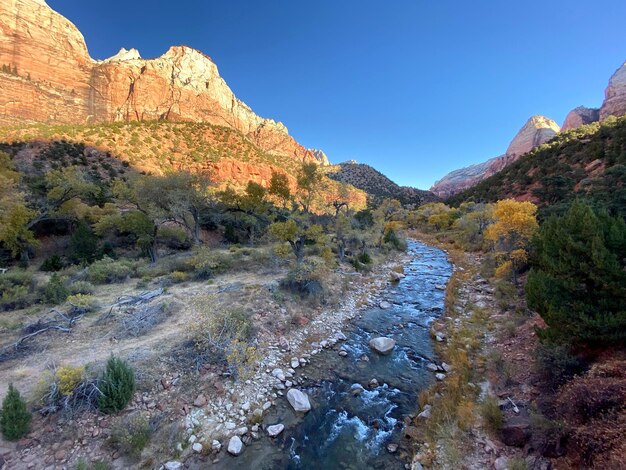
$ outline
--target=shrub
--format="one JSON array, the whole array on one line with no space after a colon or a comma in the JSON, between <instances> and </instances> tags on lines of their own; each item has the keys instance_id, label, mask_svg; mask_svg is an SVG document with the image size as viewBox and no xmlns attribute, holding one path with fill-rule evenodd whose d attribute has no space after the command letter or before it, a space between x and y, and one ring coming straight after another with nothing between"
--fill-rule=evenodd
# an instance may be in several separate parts
<instances>
[{"instance_id":1,"label":"shrub","mask_svg":"<svg viewBox=\"0 0 626 470\"><path fill-rule=\"evenodd\" d=\"M517 290L515 286L512 282L505 280L498 280L495 285L495 289L494 293L498 306L503 309L508 309L512 308L515 304L517 298Z\"/></svg>"},{"instance_id":2,"label":"shrub","mask_svg":"<svg viewBox=\"0 0 626 470\"><path fill-rule=\"evenodd\" d=\"M189 277L187 273L180 271L175 271L171 273L170 278L174 283L181 283L187 281Z\"/></svg>"},{"instance_id":3,"label":"shrub","mask_svg":"<svg viewBox=\"0 0 626 470\"><path fill-rule=\"evenodd\" d=\"M99 284L123 282L133 273L133 264L127 260L114 260L108 257L102 259L93 263L89 268L89 277L92 282Z\"/></svg>"},{"instance_id":4,"label":"shrub","mask_svg":"<svg viewBox=\"0 0 626 470\"><path fill-rule=\"evenodd\" d=\"M67 302L77 309L86 312L92 311L96 307L96 302L93 296L89 295L79 294L71 295L67 298Z\"/></svg>"},{"instance_id":5,"label":"shrub","mask_svg":"<svg viewBox=\"0 0 626 470\"><path fill-rule=\"evenodd\" d=\"M215 274L228 268L230 264L228 257L223 255L223 254L204 247L198 249L190 262L194 268L196 273L196 278L206 280Z\"/></svg>"},{"instance_id":6,"label":"shrub","mask_svg":"<svg viewBox=\"0 0 626 470\"><path fill-rule=\"evenodd\" d=\"M112 427L111 438L110 442L120 450L120 452L133 458L139 458L143 449L149 444L152 433L148 420L145 416L138 414L133 414L121 418L114 423Z\"/></svg>"},{"instance_id":7,"label":"shrub","mask_svg":"<svg viewBox=\"0 0 626 470\"><path fill-rule=\"evenodd\" d=\"M547 324L547 328L539 331L542 337L579 346L586 344L600 345L623 344L626 339L626 277L626 222L621 218L610 217L604 212L594 211L590 205L576 200L564 216L549 218L542 226L534 242L535 254L526 285L528 305L539 313Z\"/></svg>"},{"instance_id":8,"label":"shrub","mask_svg":"<svg viewBox=\"0 0 626 470\"><path fill-rule=\"evenodd\" d=\"M54 255L46 258L40 267L40 270L46 272L56 272L62 270L64 267L64 263L59 255Z\"/></svg>"},{"instance_id":9,"label":"shrub","mask_svg":"<svg viewBox=\"0 0 626 470\"><path fill-rule=\"evenodd\" d=\"M64 396L68 396L73 393L77 385L83 381L85 377L85 368L81 366L76 367L68 366L61 366L56 372L56 376L59 392Z\"/></svg>"},{"instance_id":10,"label":"shrub","mask_svg":"<svg viewBox=\"0 0 626 470\"><path fill-rule=\"evenodd\" d=\"M135 381L134 372L128 363L111 355L107 362L105 370L100 379L100 390L102 394L98 401L98 406L104 413L113 413L122 410L128 403L131 399L135 390Z\"/></svg>"},{"instance_id":11,"label":"shrub","mask_svg":"<svg viewBox=\"0 0 626 470\"><path fill-rule=\"evenodd\" d=\"M59 275L54 273L47 284L44 289L44 300L48 303L53 305L57 305L65 301L69 295L69 291L65 286L63 279Z\"/></svg>"},{"instance_id":12,"label":"shrub","mask_svg":"<svg viewBox=\"0 0 626 470\"><path fill-rule=\"evenodd\" d=\"M4 437L9 441L13 441L22 437L28 432L32 418L31 414L27 409L25 401L21 397L18 390L14 388L13 384L9 384L8 392L3 401L2 407L2 411L0 415L0 428Z\"/></svg>"},{"instance_id":13,"label":"shrub","mask_svg":"<svg viewBox=\"0 0 626 470\"><path fill-rule=\"evenodd\" d=\"M551 386L555 388L565 383L574 376L583 372L585 368L585 363L581 358L572 354L570 348L567 346L544 342L540 343L534 353L535 359L535 368Z\"/></svg>"},{"instance_id":14,"label":"shrub","mask_svg":"<svg viewBox=\"0 0 626 470\"><path fill-rule=\"evenodd\" d=\"M34 283L32 275L26 271L17 270L0 275L0 308L6 310L24 308L32 304L35 300L32 294Z\"/></svg>"},{"instance_id":15,"label":"shrub","mask_svg":"<svg viewBox=\"0 0 626 470\"><path fill-rule=\"evenodd\" d=\"M298 294L302 297L320 297L324 290L322 282L324 271L314 260L308 260L305 262L298 264L289 271L286 278L282 280L280 284L282 288L293 293Z\"/></svg>"},{"instance_id":16,"label":"shrub","mask_svg":"<svg viewBox=\"0 0 626 470\"><path fill-rule=\"evenodd\" d=\"M94 285L89 282L85 281L77 281L73 283L68 287L69 292L73 295L80 294L85 295L89 294L93 294L94 290Z\"/></svg>"},{"instance_id":17,"label":"shrub","mask_svg":"<svg viewBox=\"0 0 626 470\"><path fill-rule=\"evenodd\" d=\"M98 246L98 239L89 225L89 224L84 221L80 221L71 236L69 245L72 259L77 262L82 263L87 263L91 262L96 258Z\"/></svg>"},{"instance_id":18,"label":"shrub","mask_svg":"<svg viewBox=\"0 0 626 470\"><path fill-rule=\"evenodd\" d=\"M480 406L480 412L486 429L495 434L499 433L503 423L503 416L497 400L495 397L486 397Z\"/></svg>"}]
</instances>

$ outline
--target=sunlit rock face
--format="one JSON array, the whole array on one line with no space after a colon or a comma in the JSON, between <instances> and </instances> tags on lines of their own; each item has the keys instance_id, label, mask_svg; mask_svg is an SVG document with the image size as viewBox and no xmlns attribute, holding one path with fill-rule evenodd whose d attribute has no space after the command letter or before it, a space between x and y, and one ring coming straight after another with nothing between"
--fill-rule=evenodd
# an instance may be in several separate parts
<instances>
[{"instance_id":1,"label":"sunlit rock face","mask_svg":"<svg viewBox=\"0 0 626 470\"><path fill-rule=\"evenodd\" d=\"M214 62L201 52L185 46L174 46L159 58L144 60L136 49L122 49L113 57L100 61L90 58L82 33L67 19L53 10L43 0L0 0L0 85L0 124L30 121L34 122L75 124L97 122L141 120L172 120L201 121L237 129L268 153L291 155L303 161L320 161L314 154L296 142L282 123L256 115L247 105L237 98L220 75Z\"/></svg>"},{"instance_id":2,"label":"sunlit rock face","mask_svg":"<svg viewBox=\"0 0 626 470\"><path fill-rule=\"evenodd\" d=\"M613 75L610 79L607 87L605 91L605 98L600 111L600 120L603 120L610 116L620 116L626 114L626 61Z\"/></svg>"},{"instance_id":3,"label":"sunlit rock face","mask_svg":"<svg viewBox=\"0 0 626 470\"><path fill-rule=\"evenodd\" d=\"M559 126L552 120L543 116L536 115L531 117L516 135L509 145L505 154L487 161L451 172L438 181L431 187L430 191L443 198L449 197L477 184L481 181L491 176L513 162L526 153L554 137L560 130Z\"/></svg>"}]
</instances>

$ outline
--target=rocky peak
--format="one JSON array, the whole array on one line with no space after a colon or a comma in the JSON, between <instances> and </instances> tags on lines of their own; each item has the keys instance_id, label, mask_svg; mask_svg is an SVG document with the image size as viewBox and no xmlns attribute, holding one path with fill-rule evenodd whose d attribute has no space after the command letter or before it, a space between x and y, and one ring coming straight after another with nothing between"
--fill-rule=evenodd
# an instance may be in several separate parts
<instances>
[{"instance_id":1,"label":"rocky peak","mask_svg":"<svg viewBox=\"0 0 626 470\"><path fill-rule=\"evenodd\" d=\"M122 49L115 56L103 61L96 61L90 57L82 34L72 23L40 0L0 0L0 63L11 67L17 73L0 73L0 124L28 121L75 124L94 122L142 120L178 120L206 122L237 129L267 153L294 156L300 161L318 161L313 155L291 137L283 124L257 115L247 105L237 98L219 74L217 67L208 55L186 46L173 46L159 58L144 60L136 49Z\"/></svg>"},{"instance_id":2,"label":"rocky peak","mask_svg":"<svg viewBox=\"0 0 626 470\"><path fill-rule=\"evenodd\" d=\"M473 165L451 172L435 183L430 190L438 196L444 198L454 195L476 184L494 174L515 161L524 154L554 137L560 129L556 122L544 116L536 115L530 118L515 136L509 145L505 154L491 159L485 162Z\"/></svg>"},{"instance_id":3,"label":"rocky peak","mask_svg":"<svg viewBox=\"0 0 626 470\"><path fill-rule=\"evenodd\" d=\"M508 147L505 155L515 158L529 152L529 151L554 137L561 130L556 122L544 116L538 115L533 115L526 123L515 136Z\"/></svg>"},{"instance_id":4,"label":"rocky peak","mask_svg":"<svg viewBox=\"0 0 626 470\"><path fill-rule=\"evenodd\" d=\"M562 131L579 127L579 126L588 124L599 121L599 108L588 108L583 106L579 106L568 113L561 129Z\"/></svg>"},{"instance_id":5,"label":"rocky peak","mask_svg":"<svg viewBox=\"0 0 626 470\"><path fill-rule=\"evenodd\" d=\"M121 48L119 52L113 56L103 61L104 62L126 61L131 60L138 60L142 59L138 50L134 48L129 49Z\"/></svg>"},{"instance_id":6,"label":"rocky peak","mask_svg":"<svg viewBox=\"0 0 626 470\"><path fill-rule=\"evenodd\" d=\"M626 114L626 61L620 68L614 73L610 79L607 87L605 91L605 99L600 110L600 119L603 120L612 115L615 116Z\"/></svg>"},{"instance_id":7,"label":"rocky peak","mask_svg":"<svg viewBox=\"0 0 626 470\"><path fill-rule=\"evenodd\" d=\"M315 158L322 166L326 166L330 165L330 162L326 154L322 150L316 149L308 149Z\"/></svg>"}]
</instances>

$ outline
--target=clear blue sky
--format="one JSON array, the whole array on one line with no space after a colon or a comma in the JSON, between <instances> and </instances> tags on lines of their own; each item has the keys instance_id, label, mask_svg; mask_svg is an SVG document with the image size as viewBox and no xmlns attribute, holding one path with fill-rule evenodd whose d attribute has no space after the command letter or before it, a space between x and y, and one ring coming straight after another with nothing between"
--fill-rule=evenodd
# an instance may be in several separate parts
<instances>
[{"instance_id":1,"label":"clear blue sky","mask_svg":"<svg viewBox=\"0 0 626 470\"><path fill-rule=\"evenodd\" d=\"M120 1L48 0L48 4L75 23L84 34L93 58L110 57L122 47L138 49L144 58L159 56L171 45L187 44L211 56L234 93L254 109L257 114L284 122L294 137L305 146L324 149L333 163L353 159L373 165L398 183L426 188L449 171L503 153L512 137L532 114L543 114L561 123L569 110L579 105L600 106L609 77L626 59L626 2L622 0L489 1L403 0L318 0L306 2L295 0L243 1L235 0Z\"/></svg>"}]
</instances>

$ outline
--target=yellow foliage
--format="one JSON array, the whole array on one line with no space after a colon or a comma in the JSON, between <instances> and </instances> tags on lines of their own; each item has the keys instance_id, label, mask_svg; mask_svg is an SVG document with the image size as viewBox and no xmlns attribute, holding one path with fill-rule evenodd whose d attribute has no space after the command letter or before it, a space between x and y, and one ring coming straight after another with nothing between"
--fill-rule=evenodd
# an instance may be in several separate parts
<instances>
[{"instance_id":1,"label":"yellow foliage","mask_svg":"<svg viewBox=\"0 0 626 470\"><path fill-rule=\"evenodd\" d=\"M537 205L527 201L519 202L512 199L499 200L494 206L493 211L495 222L488 227L485 234L486 239L494 242L503 241L511 241L521 243L527 242L531 238L538 228L538 224L536 219Z\"/></svg>"},{"instance_id":2,"label":"yellow foliage","mask_svg":"<svg viewBox=\"0 0 626 470\"><path fill-rule=\"evenodd\" d=\"M67 396L71 395L76 387L84 378L85 374L85 370L83 366L74 367L70 366L62 366L56 371L56 375L59 391L63 396Z\"/></svg>"},{"instance_id":3,"label":"yellow foliage","mask_svg":"<svg viewBox=\"0 0 626 470\"><path fill-rule=\"evenodd\" d=\"M457 411L457 419L459 427L463 430L467 430L474 424L475 418L474 412L475 408L474 402L468 399L464 399L458 404Z\"/></svg>"},{"instance_id":4,"label":"yellow foliage","mask_svg":"<svg viewBox=\"0 0 626 470\"><path fill-rule=\"evenodd\" d=\"M495 277L499 279L510 279L512 275L513 269L513 264L511 260L505 261L497 267L495 273Z\"/></svg>"}]
</instances>

